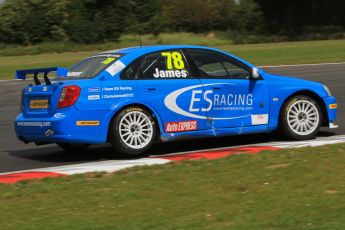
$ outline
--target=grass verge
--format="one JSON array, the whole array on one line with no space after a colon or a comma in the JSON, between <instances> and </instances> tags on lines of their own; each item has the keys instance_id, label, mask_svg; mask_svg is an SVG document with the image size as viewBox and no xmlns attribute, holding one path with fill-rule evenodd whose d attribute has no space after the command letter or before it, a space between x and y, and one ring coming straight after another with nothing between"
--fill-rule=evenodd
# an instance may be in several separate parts
<instances>
[{"instance_id":1,"label":"grass verge","mask_svg":"<svg viewBox=\"0 0 345 230\"><path fill-rule=\"evenodd\" d=\"M98 173L72 176L65 178L46 179L41 181L22 182L14 185L0 185L0 229L151 229L315 229L345 229L345 180L345 143L314 148L289 149L272 152L263 152L257 155L241 155L215 160L188 161L149 167L139 167L111 174Z\"/></svg>"},{"instance_id":2,"label":"grass verge","mask_svg":"<svg viewBox=\"0 0 345 230\"><path fill-rule=\"evenodd\" d=\"M337 40L298 42L277 43L263 44L232 45L231 41L209 36L195 35L187 33L179 34L164 34L157 37L147 35L143 36L143 44L193 44L217 47L243 58L257 65L303 64L308 63L341 62L345 62L345 40ZM66 49L66 45L57 43L51 44L45 44L29 47L4 47L0 52L0 79L9 79L13 78L15 70L20 69L55 66L67 67L77 62L90 55L104 50L108 50L136 45L138 45L138 37L127 35L129 37L123 36L119 43L109 43L93 45L70 45ZM6 56L16 54L30 54L28 55ZM44 54L36 54L32 55L32 53L43 53Z\"/></svg>"}]
</instances>

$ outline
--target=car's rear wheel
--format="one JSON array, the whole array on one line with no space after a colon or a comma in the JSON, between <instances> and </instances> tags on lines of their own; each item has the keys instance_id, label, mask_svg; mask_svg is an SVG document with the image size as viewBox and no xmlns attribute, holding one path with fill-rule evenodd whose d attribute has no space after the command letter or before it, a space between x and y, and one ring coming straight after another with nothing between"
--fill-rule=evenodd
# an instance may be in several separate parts
<instances>
[{"instance_id":1,"label":"car's rear wheel","mask_svg":"<svg viewBox=\"0 0 345 230\"><path fill-rule=\"evenodd\" d=\"M90 145L88 144L84 144L68 143L57 143L58 146L66 151L71 152L78 152L86 150Z\"/></svg>"},{"instance_id":2,"label":"car's rear wheel","mask_svg":"<svg viewBox=\"0 0 345 230\"><path fill-rule=\"evenodd\" d=\"M113 148L119 153L126 155L139 155L143 153L149 149L156 140L158 133L156 123L151 113L139 107L129 107L119 112L113 120L110 126L109 135L109 140Z\"/></svg>"},{"instance_id":3,"label":"car's rear wheel","mask_svg":"<svg viewBox=\"0 0 345 230\"><path fill-rule=\"evenodd\" d=\"M314 138L318 132L320 128L322 121L322 113L319 105L313 98L306 96L295 96L288 101L283 108L281 115L281 124L280 129L287 137L292 138L298 140L306 140Z\"/></svg>"}]
</instances>

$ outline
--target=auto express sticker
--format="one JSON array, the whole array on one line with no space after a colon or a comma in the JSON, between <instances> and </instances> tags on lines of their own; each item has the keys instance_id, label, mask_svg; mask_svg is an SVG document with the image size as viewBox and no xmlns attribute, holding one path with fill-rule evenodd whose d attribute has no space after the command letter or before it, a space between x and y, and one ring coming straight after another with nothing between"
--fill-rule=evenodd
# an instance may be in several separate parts
<instances>
[{"instance_id":1,"label":"auto express sticker","mask_svg":"<svg viewBox=\"0 0 345 230\"><path fill-rule=\"evenodd\" d=\"M166 107L172 111L176 113L187 117L201 119L207 119L207 116L201 115L200 116L200 112L219 111L244 111L253 110L253 94L222 94L216 93L212 90L203 91L203 87L207 86L225 84L227 83L215 83L213 84L197 85L191 86L176 90L171 93L167 95L164 101ZM178 98L186 93L190 93L191 95L189 100L189 104L188 108L181 108L178 104ZM245 116L229 117L214 117L211 119L218 120L224 120L237 119L247 117L251 115L243 115Z\"/></svg>"},{"instance_id":2,"label":"auto express sticker","mask_svg":"<svg viewBox=\"0 0 345 230\"><path fill-rule=\"evenodd\" d=\"M198 129L198 124L196 120L192 120L194 121L190 121L172 122L167 122L165 127L165 131L169 133L172 132L178 132L193 131Z\"/></svg>"}]
</instances>

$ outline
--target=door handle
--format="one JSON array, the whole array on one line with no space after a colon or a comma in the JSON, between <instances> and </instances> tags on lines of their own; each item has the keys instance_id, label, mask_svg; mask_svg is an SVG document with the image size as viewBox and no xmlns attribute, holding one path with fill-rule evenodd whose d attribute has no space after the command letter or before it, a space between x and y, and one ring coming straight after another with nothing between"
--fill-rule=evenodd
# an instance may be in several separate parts
<instances>
[{"instance_id":1,"label":"door handle","mask_svg":"<svg viewBox=\"0 0 345 230\"><path fill-rule=\"evenodd\" d=\"M222 88L219 86L213 86L212 89L216 90L220 90Z\"/></svg>"},{"instance_id":2,"label":"door handle","mask_svg":"<svg viewBox=\"0 0 345 230\"><path fill-rule=\"evenodd\" d=\"M150 93L152 91L156 91L156 88L149 88L147 89Z\"/></svg>"}]
</instances>

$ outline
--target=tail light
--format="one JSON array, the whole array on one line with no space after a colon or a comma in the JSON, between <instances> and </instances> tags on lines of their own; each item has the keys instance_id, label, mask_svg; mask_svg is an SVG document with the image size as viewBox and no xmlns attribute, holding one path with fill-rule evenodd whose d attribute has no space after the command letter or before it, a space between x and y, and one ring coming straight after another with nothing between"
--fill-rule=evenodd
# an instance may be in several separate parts
<instances>
[{"instance_id":1,"label":"tail light","mask_svg":"<svg viewBox=\"0 0 345 230\"><path fill-rule=\"evenodd\" d=\"M75 85L70 85L72 86L67 86L63 87L62 92L61 92L58 104L58 108L63 108L68 107L74 105L78 98L80 94L80 87L79 87Z\"/></svg>"}]
</instances>

